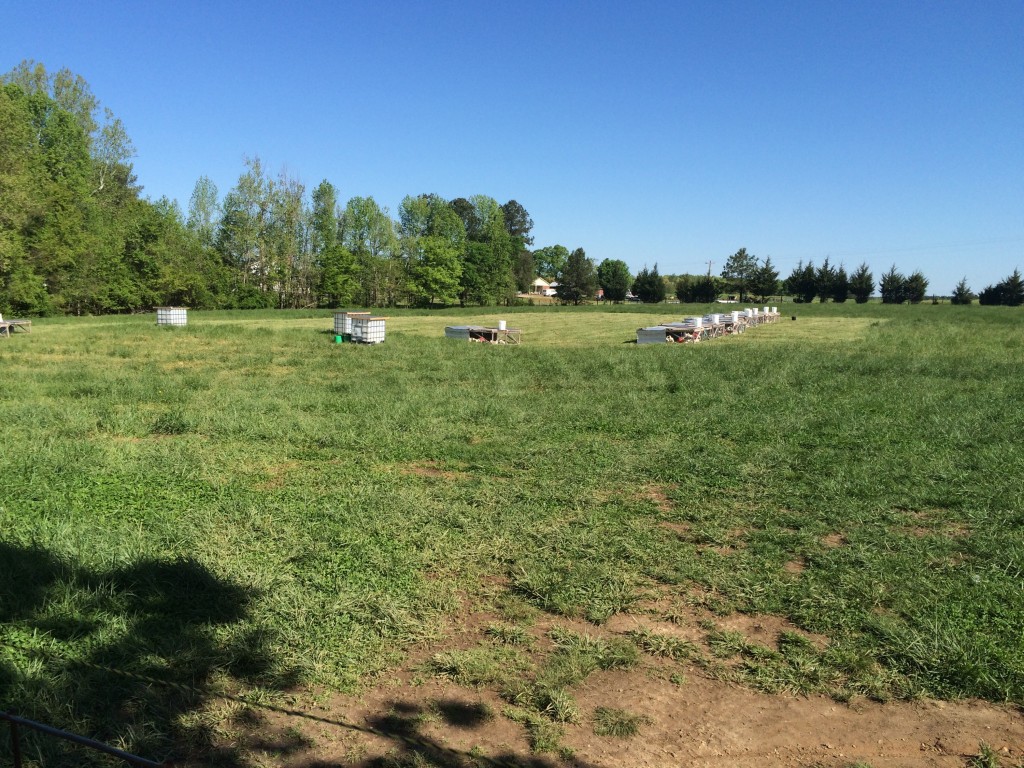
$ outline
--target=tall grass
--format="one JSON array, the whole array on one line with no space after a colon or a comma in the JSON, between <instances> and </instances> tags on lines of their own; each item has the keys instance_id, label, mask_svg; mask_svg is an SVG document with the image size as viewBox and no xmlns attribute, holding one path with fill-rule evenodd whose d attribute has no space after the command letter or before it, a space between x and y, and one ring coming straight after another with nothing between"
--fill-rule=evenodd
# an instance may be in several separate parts
<instances>
[{"instance_id":1,"label":"tall grass","mask_svg":"<svg viewBox=\"0 0 1024 768\"><path fill-rule=\"evenodd\" d=\"M602 621L653 588L716 595L716 610L776 613L830 639L830 651L814 661L877 695L977 696L1024 703L1024 484L1023 317L1003 307L787 305L783 322L695 346L636 347L635 328L704 308L529 309L392 313L383 346L333 345L329 312L191 313L185 328L157 328L153 316L40 320L31 334L0 341L0 542L0 705L173 754L206 737L173 726L195 701L161 702L130 687L112 695L106 679L73 663L89 661L195 683L278 688L296 682L350 688L397 661L409 643L435 635L441 620L491 576L544 610ZM499 319L524 330L522 347L492 347L444 340L444 325ZM870 683L842 666L884 671Z\"/></svg>"}]
</instances>

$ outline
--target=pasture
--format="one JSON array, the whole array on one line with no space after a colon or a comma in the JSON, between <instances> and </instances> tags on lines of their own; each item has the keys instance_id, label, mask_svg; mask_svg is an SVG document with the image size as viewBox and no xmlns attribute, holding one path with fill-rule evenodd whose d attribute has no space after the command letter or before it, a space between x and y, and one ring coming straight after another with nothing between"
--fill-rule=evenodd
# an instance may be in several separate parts
<instances>
[{"instance_id":1,"label":"pasture","mask_svg":"<svg viewBox=\"0 0 1024 768\"><path fill-rule=\"evenodd\" d=\"M421 674L498 690L537 751L561 752L541 738L547 725L570 722L576 676L554 673L559 654L591 653L594 670L638 652L768 693L823 693L838 701L973 697L1024 705L1024 317L1018 309L976 307L784 304L780 322L700 345L632 345L638 326L709 310L705 307L527 308L390 313L384 345L333 344L331 312L191 312L185 328L157 327L151 315L37 320L31 334L0 340L0 707L153 755L209 754L223 738L226 714L194 691L221 690L259 702L310 702L333 692L355 692L386 678L413 648L432 648ZM632 613L688 628L675 645L656 633L621 633L602 651L581 639ZM521 347L446 341L444 325L497 322L524 329ZM775 617L789 627L778 646L759 645L717 621L742 616ZM538 662L523 635L553 616L575 621L576 636L549 635ZM485 612L492 646L447 648L446 637ZM103 671L111 668L185 687L163 688Z\"/></svg>"}]
</instances>

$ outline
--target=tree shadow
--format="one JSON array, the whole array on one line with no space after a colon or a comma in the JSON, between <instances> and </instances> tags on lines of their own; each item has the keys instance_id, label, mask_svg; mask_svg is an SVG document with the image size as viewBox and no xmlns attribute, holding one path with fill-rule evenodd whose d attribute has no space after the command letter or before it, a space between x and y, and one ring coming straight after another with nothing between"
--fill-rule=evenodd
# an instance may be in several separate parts
<instances>
[{"instance_id":1,"label":"tree shadow","mask_svg":"<svg viewBox=\"0 0 1024 768\"><path fill-rule=\"evenodd\" d=\"M295 675L272 658L269 635L246 624L256 593L253 589L224 581L193 559L143 560L105 570L92 570L35 546L20 546L0 542L0 709L99 740L153 760L200 758L205 762L234 767L246 764L237 750L218 750L215 746L216 714L210 715L212 687L228 685L283 687L296 683ZM22 751L47 766L111 764L99 755L32 732L22 734ZM10 751L9 738L0 735L0 764Z\"/></svg>"},{"instance_id":2,"label":"tree shadow","mask_svg":"<svg viewBox=\"0 0 1024 768\"><path fill-rule=\"evenodd\" d=\"M477 755L448 747L437 739L423 733L423 724L432 717L439 718L446 730L479 730L495 716L484 704L471 704L457 700L437 700L428 707L404 702L391 702L389 713L369 720L368 726L379 734L391 739L394 745L389 754L352 764L358 768L398 768L428 766L435 768L481 768L494 766L504 768L594 768L589 764L573 758L557 759L534 755L524 756L508 751L497 754ZM318 762L309 764L310 768L327 768L337 764Z\"/></svg>"}]
</instances>

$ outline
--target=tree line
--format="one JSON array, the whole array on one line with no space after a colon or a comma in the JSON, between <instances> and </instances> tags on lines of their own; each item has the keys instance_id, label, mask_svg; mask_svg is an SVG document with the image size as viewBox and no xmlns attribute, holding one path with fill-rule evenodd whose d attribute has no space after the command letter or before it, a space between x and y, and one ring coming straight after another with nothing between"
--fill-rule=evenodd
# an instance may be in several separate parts
<instances>
[{"instance_id":1,"label":"tree line","mask_svg":"<svg viewBox=\"0 0 1024 768\"><path fill-rule=\"evenodd\" d=\"M404 197L395 218L371 197L352 197L343 204L337 188L325 179L308 194L304 183L286 174L269 175L259 158L247 159L236 184L223 195L205 175L196 182L186 213L165 196L155 202L143 197L130 163L136 152L121 121L101 106L85 81L65 68L52 74L42 65L27 60L0 78L0 312L34 315L132 312L163 305L215 308L480 305L510 304L529 291L537 275L555 281L558 300L575 305L593 300L660 302L672 293L682 302L709 303L726 294L743 301L791 294L795 301L866 302L876 289L874 275L865 263L849 274L842 264L802 262L782 281L770 258L760 259L742 248L728 258L720 275L659 275L657 264L633 274L621 259L590 260L583 249L554 245L531 249L534 220L516 199L502 204L484 194L447 200L433 193ZM929 282L919 270L905 276L893 266L876 284L884 303L918 303L924 299ZM963 280L953 292L953 302L1020 305L1024 300L1021 275L1019 271L975 296Z\"/></svg>"},{"instance_id":2,"label":"tree line","mask_svg":"<svg viewBox=\"0 0 1024 768\"><path fill-rule=\"evenodd\" d=\"M507 303L530 288L538 263L561 270L568 262L569 251L560 245L531 251L533 222L525 208L514 199L502 204L484 194L447 200L431 193L405 197L395 219L371 197L353 197L343 203L335 186L325 180L308 194L302 182L285 174L269 175L259 158L247 159L236 184L222 196L208 177L198 179L186 211L165 197L154 202L143 197L131 164L135 151L121 121L101 106L84 79L66 69L51 74L42 64L25 61L0 78L0 312L35 315L133 312L162 304L201 308L321 307Z\"/></svg>"}]
</instances>

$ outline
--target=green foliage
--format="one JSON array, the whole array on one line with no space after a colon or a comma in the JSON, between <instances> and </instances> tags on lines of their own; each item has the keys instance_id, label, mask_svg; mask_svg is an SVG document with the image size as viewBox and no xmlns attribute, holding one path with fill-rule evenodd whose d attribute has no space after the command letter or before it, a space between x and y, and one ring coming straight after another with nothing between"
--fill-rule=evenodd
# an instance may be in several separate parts
<instances>
[{"instance_id":1,"label":"green foliage","mask_svg":"<svg viewBox=\"0 0 1024 768\"><path fill-rule=\"evenodd\" d=\"M624 261L605 258L597 268L597 281L604 293L605 301L620 302L624 301L631 286L632 279L628 267Z\"/></svg>"},{"instance_id":2,"label":"green foliage","mask_svg":"<svg viewBox=\"0 0 1024 768\"><path fill-rule=\"evenodd\" d=\"M460 198L450 203L463 220L468 241L464 255L459 297L463 304L481 304L510 303L515 293L513 270L515 245L505 226L503 210L494 199L483 195L475 195L468 199Z\"/></svg>"},{"instance_id":3,"label":"green foliage","mask_svg":"<svg viewBox=\"0 0 1024 768\"><path fill-rule=\"evenodd\" d=\"M753 254L749 254L745 248L741 248L728 258L722 272L722 277L729 281L739 293L740 301L746 301L747 295L758 270L758 260Z\"/></svg>"},{"instance_id":4,"label":"green foliage","mask_svg":"<svg viewBox=\"0 0 1024 768\"><path fill-rule=\"evenodd\" d=\"M987 743L983 742L979 744L979 750L977 754L971 757L968 764L970 768L1001 768L1001 762L997 753Z\"/></svg>"},{"instance_id":5,"label":"green foliage","mask_svg":"<svg viewBox=\"0 0 1024 768\"><path fill-rule=\"evenodd\" d=\"M906 280L904 287L906 300L912 304L917 304L924 300L927 291L928 281L920 271L914 271Z\"/></svg>"},{"instance_id":6,"label":"green foliage","mask_svg":"<svg viewBox=\"0 0 1024 768\"><path fill-rule=\"evenodd\" d=\"M528 738L532 751L536 753L558 753L562 750L561 741L564 736L564 728L535 712L519 707L509 707L502 713L509 719L522 725L526 728Z\"/></svg>"},{"instance_id":7,"label":"green foliage","mask_svg":"<svg viewBox=\"0 0 1024 768\"><path fill-rule=\"evenodd\" d=\"M979 295L979 303L985 305L1021 306L1024 302L1024 281L1019 270L1015 270L1010 276L994 286L987 286Z\"/></svg>"},{"instance_id":8,"label":"green foliage","mask_svg":"<svg viewBox=\"0 0 1024 768\"><path fill-rule=\"evenodd\" d=\"M461 283L466 235L462 221L448 203L436 195L422 195L416 198L405 197L400 208L400 230L402 237L402 246L408 269L412 294L419 303L429 305L435 302L450 303L457 297Z\"/></svg>"},{"instance_id":9,"label":"green foliage","mask_svg":"<svg viewBox=\"0 0 1024 768\"><path fill-rule=\"evenodd\" d=\"M502 206L484 195L449 203L434 195L423 196L423 229L397 229L389 214L371 198L353 197L341 213L336 190L326 179L311 193L312 208L306 206L304 185L284 174L269 176L258 158L248 159L236 185L219 201L217 187L204 175L196 182L186 219L163 203L140 199L130 163L135 151L124 125L93 96L85 80L65 69L51 75L43 65L26 60L0 80L0 311L31 315L135 312L159 304L183 304L193 308L335 307L353 302L375 306L445 303L511 303L517 285L532 282L531 266L520 257L531 242L532 219L515 199Z\"/></svg>"},{"instance_id":10,"label":"green foliage","mask_svg":"<svg viewBox=\"0 0 1024 768\"><path fill-rule=\"evenodd\" d=\"M818 272L811 261L805 264L801 260L784 282L784 290L794 296L794 301L805 303L811 303L818 292L817 276Z\"/></svg>"},{"instance_id":11,"label":"green foliage","mask_svg":"<svg viewBox=\"0 0 1024 768\"><path fill-rule=\"evenodd\" d=\"M779 274L772 264L770 257L766 257L764 263L757 267L751 275L749 288L751 293L755 296L765 300L779 293Z\"/></svg>"},{"instance_id":12,"label":"green foliage","mask_svg":"<svg viewBox=\"0 0 1024 768\"><path fill-rule=\"evenodd\" d=\"M697 276L683 275L676 280L675 287L675 295L680 302L687 303L713 303L725 287L718 278L708 275Z\"/></svg>"},{"instance_id":13,"label":"green foliage","mask_svg":"<svg viewBox=\"0 0 1024 768\"><path fill-rule=\"evenodd\" d=\"M831 297L834 302L839 303L843 303L849 298L850 290L849 278L842 263L835 273L832 283Z\"/></svg>"},{"instance_id":14,"label":"green foliage","mask_svg":"<svg viewBox=\"0 0 1024 768\"><path fill-rule=\"evenodd\" d=\"M633 293L644 303L659 303L665 300L666 290L664 282L659 274L657 264L651 269L644 267L638 272L633 282Z\"/></svg>"},{"instance_id":15,"label":"green foliage","mask_svg":"<svg viewBox=\"0 0 1024 768\"><path fill-rule=\"evenodd\" d=\"M515 200L510 200L501 206L505 228L509 235L517 244L518 250L524 250L526 245L533 245L533 238L530 234L534 224L525 208Z\"/></svg>"},{"instance_id":16,"label":"green foliage","mask_svg":"<svg viewBox=\"0 0 1024 768\"><path fill-rule=\"evenodd\" d=\"M883 304L902 304L908 300L908 293L907 278L895 268L894 264L888 272L883 275L880 281L879 288Z\"/></svg>"},{"instance_id":17,"label":"green foliage","mask_svg":"<svg viewBox=\"0 0 1024 768\"><path fill-rule=\"evenodd\" d=\"M564 302L578 305L593 298L597 289L598 280L593 261L587 258L583 248L577 248L570 254L565 267L558 277L558 284L556 290L557 297Z\"/></svg>"},{"instance_id":18,"label":"green foliage","mask_svg":"<svg viewBox=\"0 0 1024 768\"><path fill-rule=\"evenodd\" d=\"M951 299L951 303L955 305L970 305L976 297L973 293L968 285L965 276L955 287L952 293Z\"/></svg>"},{"instance_id":19,"label":"green foliage","mask_svg":"<svg viewBox=\"0 0 1024 768\"><path fill-rule=\"evenodd\" d=\"M823 303L829 300L833 295L835 291L835 284L837 276L837 270L830 264L830 260L827 256L815 273L815 287L819 301Z\"/></svg>"},{"instance_id":20,"label":"green foliage","mask_svg":"<svg viewBox=\"0 0 1024 768\"><path fill-rule=\"evenodd\" d=\"M533 251L537 274L550 280L554 280L565 268L569 255L568 249L560 245L553 245Z\"/></svg>"},{"instance_id":21,"label":"green foliage","mask_svg":"<svg viewBox=\"0 0 1024 768\"><path fill-rule=\"evenodd\" d=\"M854 296L856 303L863 304L868 301L874 290L874 280L873 275L866 263L862 263L850 277L849 286L850 293Z\"/></svg>"}]
</instances>

